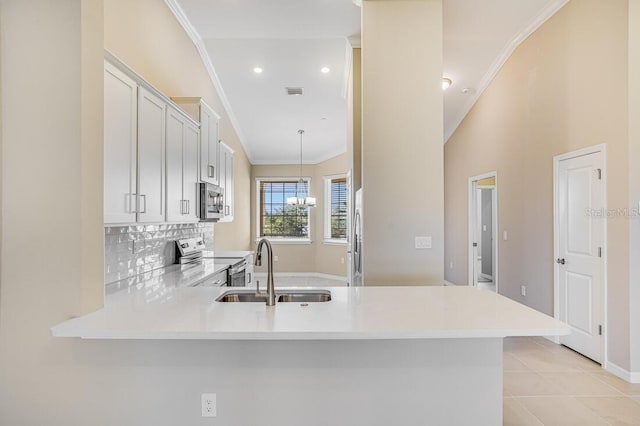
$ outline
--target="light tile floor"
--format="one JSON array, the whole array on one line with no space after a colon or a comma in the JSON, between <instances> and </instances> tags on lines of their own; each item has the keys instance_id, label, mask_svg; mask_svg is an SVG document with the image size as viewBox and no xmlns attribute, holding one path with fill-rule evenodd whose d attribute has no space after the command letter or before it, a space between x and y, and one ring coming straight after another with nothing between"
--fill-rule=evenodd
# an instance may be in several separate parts
<instances>
[{"instance_id":1,"label":"light tile floor","mask_svg":"<svg viewBox=\"0 0 640 426\"><path fill-rule=\"evenodd\" d=\"M503 382L504 392L503 419L505 425L640 425L640 384L630 384L606 372L596 363L563 346L555 344L546 339L537 337L528 338L507 338L504 342Z\"/></svg>"}]
</instances>

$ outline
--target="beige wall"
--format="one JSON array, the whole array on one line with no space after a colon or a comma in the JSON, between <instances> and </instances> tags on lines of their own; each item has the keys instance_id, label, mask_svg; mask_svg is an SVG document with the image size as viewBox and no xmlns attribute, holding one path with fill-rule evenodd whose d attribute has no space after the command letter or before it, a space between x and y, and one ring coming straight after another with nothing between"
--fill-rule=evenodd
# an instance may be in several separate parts
<instances>
[{"instance_id":1,"label":"beige wall","mask_svg":"<svg viewBox=\"0 0 640 426\"><path fill-rule=\"evenodd\" d=\"M443 178L443 104L441 84L442 72L442 0L400 1L399 0L363 1L362 36L362 98L363 236L363 251L364 285L392 284L406 285L443 284L444 219ZM414 248L415 236L432 236L433 249L419 250Z\"/></svg>"},{"instance_id":2,"label":"beige wall","mask_svg":"<svg viewBox=\"0 0 640 426\"><path fill-rule=\"evenodd\" d=\"M278 255L278 261L274 263L274 272L278 273L287 272L311 272L342 276L346 276L347 266L346 245L333 245L323 243L324 221L324 182L323 177L338 174L345 174L348 168L347 161L347 153L314 165L304 165L302 171L303 177L311 177L311 195L317 198L317 206L311 209L310 219L312 244L273 244L274 255ZM256 216L256 189L255 178L262 177L299 177L299 165L253 165L252 170L251 201L251 230L253 241L257 239ZM265 267L255 269L260 272L265 272Z\"/></svg>"},{"instance_id":3,"label":"beige wall","mask_svg":"<svg viewBox=\"0 0 640 426\"><path fill-rule=\"evenodd\" d=\"M640 200L640 72L640 0L629 0L629 70L628 77L629 109L628 113L629 129L629 156L628 160L629 174L629 205L638 209ZM629 295L630 307L630 322L631 326L629 332L631 348L631 371L640 372L640 263L636 260L640 258L640 217L635 217L630 221L629 244L629 275L630 291Z\"/></svg>"},{"instance_id":4,"label":"beige wall","mask_svg":"<svg viewBox=\"0 0 640 426\"><path fill-rule=\"evenodd\" d=\"M0 50L2 145L2 238L0 283L0 424L92 424L95 416L90 407L81 402L89 381L100 378L80 366L75 341L51 338L49 327L102 305L103 295L102 153L103 77L102 0L30 1L3 0L0 4L0 27L2 31ZM39 188L37 207L34 203L34 188Z\"/></svg>"},{"instance_id":5,"label":"beige wall","mask_svg":"<svg viewBox=\"0 0 640 426\"><path fill-rule=\"evenodd\" d=\"M251 167L243 148L195 47L178 22L162 0L110 0L105 2L104 17L104 47L124 62L167 96L185 96L202 97L221 117L220 137L235 151L234 162L234 199L235 205L234 222L215 224L215 249L246 249L250 246L249 213L250 172Z\"/></svg>"},{"instance_id":6,"label":"beige wall","mask_svg":"<svg viewBox=\"0 0 640 426\"><path fill-rule=\"evenodd\" d=\"M361 188L362 182L362 101L361 79L362 75L361 62L361 48L352 48L352 65L349 77L349 86L347 98L348 111L347 128L347 160L349 168L352 172L352 192L354 193Z\"/></svg>"},{"instance_id":7,"label":"beige wall","mask_svg":"<svg viewBox=\"0 0 640 426\"><path fill-rule=\"evenodd\" d=\"M501 293L548 314L553 314L553 156L600 143L607 144L608 192L608 208L628 207L627 64L627 0L581 0L570 2L523 43L514 53L445 146L446 279L457 284L467 284L468 177L495 170L498 174L499 232L508 231L509 241L499 240L499 287ZM616 218L608 221L608 326L611 361L624 368L629 368L628 251L628 219ZM527 285L527 297L520 296L520 285Z\"/></svg>"}]
</instances>

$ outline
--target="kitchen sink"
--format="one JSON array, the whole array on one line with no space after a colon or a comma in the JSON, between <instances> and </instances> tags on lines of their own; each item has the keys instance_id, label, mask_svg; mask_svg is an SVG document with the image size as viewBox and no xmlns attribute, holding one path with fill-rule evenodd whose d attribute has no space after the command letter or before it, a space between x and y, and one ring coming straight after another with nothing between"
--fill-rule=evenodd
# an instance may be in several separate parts
<instances>
[{"instance_id":1,"label":"kitchen sink","mask_svg":"<svg viewBox=\"0 0 640 426\"><path fill-rule=\"evenodd\" d=\"M277 302L296 302L300 303L313 302L327 302L331 300L331 295L329 291L323 292L319 292L293 292L280 294L276 293L277 295Z\"/></svg>"},{"instance_id":2,"label":"kitchen sink","mask_svg":"<svg viewBox=\"0 0 640 426\"><path fill-rule=\"evenodd\" d=\"M253 293L226 292L215 301L222 302L257 302L266 303L267 298L267 294L261 295L257 295Z\"/></svg>"},{"instance_id":3,"label":"kitchen sink","mask_svg":"<svg viewBox=\"0 0 640 426\"><path fill-rule=\"evenodd\" d=\"M324 290L293 290L289 291L276 291L276 301L286 303L304 303L327 302L331 300L331 295L330 291ZM218 302L247 302L266 303L267 299L267 293L257 295L253 292L245 290L232 290L224 293L215 300Z\"/></svg>"}]
</instances>

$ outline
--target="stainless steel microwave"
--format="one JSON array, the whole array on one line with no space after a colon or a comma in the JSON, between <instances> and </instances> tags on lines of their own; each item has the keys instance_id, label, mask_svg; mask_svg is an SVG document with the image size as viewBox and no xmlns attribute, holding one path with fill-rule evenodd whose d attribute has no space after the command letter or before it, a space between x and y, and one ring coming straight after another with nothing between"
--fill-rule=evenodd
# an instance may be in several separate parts
<instances>
[{"instance_id":1,"label":"stainless steel microwave","mask_svg":"<svg viewBox=\"0 0 640 426\"><path fill-rule=\"evenodd\" d=\"M223 189L216 185L205 183L199 183L199 203L200 221L209 222L217 221L223 217L224 211L224 198Z\"/></svg>"}]
</instances>

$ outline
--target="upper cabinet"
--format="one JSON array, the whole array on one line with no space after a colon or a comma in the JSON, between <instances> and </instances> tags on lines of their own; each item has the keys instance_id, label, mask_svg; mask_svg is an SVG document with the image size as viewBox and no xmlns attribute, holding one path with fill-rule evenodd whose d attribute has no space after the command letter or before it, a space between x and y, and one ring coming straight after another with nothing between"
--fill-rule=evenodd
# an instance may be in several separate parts
<instances>
[{"instance_id":1,"label":"upper cabinet","mask_svg":"<svg viewBox=\"0 0 640 426\"><path fill-rule=\"evenodd\" d=\"M109 63L105 63L104 75L104 223L130 223L136 221L140 205L137 193L137 94L138 88L135 81Z\"/></svg>"},{"instance_id":2,"label":"upper cabinet","mask_svg":"<svg viewBox=\"0 0 640 426\"><path fill-rule=\"evenodd\" d=\"M138 222L163 222L165 217L164 177L165 153L165 120L167 107L166 103L146 89L141 86L138 90L138 130L137 134L138 156L138 198L139 202L138 217Z\"/></svg>"},{"instance_id":3,"label":"upper cabinet","mask_svg":"<svg viewBox=\"0 0 640 426\"><path fill-rule=\"evenodd\" d=\"M199 97L173 97L172 100L176 103L193 118L200 123L200 160L199 173L200 181L218 185L223 189L224 204L223 217L219 222L232 222L234 217L234 186L233 163L234 151L228 146L219 140L220 127L220 116Z\"/></svg>"},{"instance_id":4,"label":"upper cabinet","mask_svg":"<svg viewBox=\"0 0 640 426\"><path fill-rule=\"evenodd\" d=\"M220 186L224 191L224 221L232 221L234 207L233 166L233 150L219 140L219 115L199 98L176 98L172 101L111 55L106 56L104 71L104 224L133 224L137 223L190 222L199 221L199 182L205 182Z\"/></svg>"},{"instance_id":5,"label":"upper cabinet","mask_svg":"<svg viewBox=\"0 0 640 426\"><path fill-rule=\"evenodd\" d=\"M223 190L224 204L223 217L219 222L232 222L234 218L234 167L233 165L234 151L228 146L224 142L220 141L219 146L220 181L220 185Z\"/></svg>"},{"instance_id":6,"label":"upper cabinet","mask_svg":"<svg viewBox=\"0 0 640 426\"><path fill-rule=\"evenodd\" d=\"M199 173L200 181L218 185L220 185L219 154L219 124L220 116L200 98L196 97L175 97L171 99L175 102L200 124L200 160Z\"/></svg>"},{"instance_id":7,"label":"upper cabinet","mask_svg":"<svg viewBox=\"0 0 640 426\"><path fill-rule=\"evenodd\" d=\"M110 224L161 222L165 220L164 181L165 127L166 103L147 89L138 85L134 79L110 63L105 62L104 73L104 222Z\"/></svg>"},{"instance_id":8,"label":"upper cabinet","mask_svg":"<svg viewBox=\"0 0 640 426\"><path fill-rule=\"evenodd\" d=\"M167 159L166 163L167 177L167 222L178 222L193 221L198 219L197 197L198 193L198 146L200 137L198 127L180 111L170 106L167 111L167 136L166 141Z\"/></svg>"}]
</instances>

